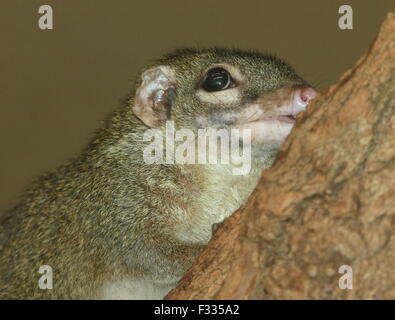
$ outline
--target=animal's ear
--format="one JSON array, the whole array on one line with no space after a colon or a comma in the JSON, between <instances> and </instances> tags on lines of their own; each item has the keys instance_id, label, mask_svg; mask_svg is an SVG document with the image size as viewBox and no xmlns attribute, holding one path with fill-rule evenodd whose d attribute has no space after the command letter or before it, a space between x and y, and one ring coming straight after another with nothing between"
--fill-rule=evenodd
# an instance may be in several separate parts
<instances>
[{"instance_id":1,"label":"animal's ear","mask_svg":"<svg viewBox=\"0 0 395 320\"><path fill-rule=\"evenodd\" d=\"M134 114L148 126L151 127L158 127L164 121L169 120L171 108L175 98L176 90L176 82L174 73L170 67L164 66L157 66L142 73L142 81L136 92L133 109Z\"/></svg>"}]
</instances>

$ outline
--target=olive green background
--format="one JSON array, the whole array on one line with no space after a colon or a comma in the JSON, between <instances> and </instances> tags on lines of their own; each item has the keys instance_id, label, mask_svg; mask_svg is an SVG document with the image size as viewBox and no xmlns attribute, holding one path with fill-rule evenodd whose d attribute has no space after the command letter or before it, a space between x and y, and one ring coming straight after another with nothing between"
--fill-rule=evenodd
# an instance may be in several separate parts
<instances>
[{"instance_id":1,"label":"olive green background","mask_svg":"<svg viewBox=\"0 0 395 320\"><path fill-rule=\"evenodd\" d=\"M140 69L148 62L164 53L179 47L234 46L246 49L255 49L276 54L290 62L304 78L321 89L337 81L342 72L351 67L364 52L374 38L387 12L395 9L395 0L346 1L328 0L288 0L224 1L152 0L148 1L114 0L0 0L0 144L1 148L0 167L0 214L17 202L17 194L24 190L31 179L43 172L54 168L63 161L77 155L101 121L127 94ZM342 31L338 27L338 7L343 4L352 5L354 12L354 29ZM45 4L51 5L54 11L54 30L39 30L38 25L38 7Z\"/></svg>"}]
</instances>

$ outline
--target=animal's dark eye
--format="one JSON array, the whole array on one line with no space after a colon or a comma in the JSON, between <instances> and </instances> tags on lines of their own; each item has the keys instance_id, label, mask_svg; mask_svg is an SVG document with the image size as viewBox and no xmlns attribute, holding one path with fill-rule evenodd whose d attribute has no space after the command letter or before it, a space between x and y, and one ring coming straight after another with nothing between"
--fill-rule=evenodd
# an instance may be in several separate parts
<instances>
[{"instance_id":1,"label":"animal's dark eye","mask_svg":"<svg viewBox=\"0 0 395 320\"><path fill-rule=\"evenodd\" d=\"M222 68L216 67L218 68L215 68L209 69L203 82L202 87L205 90L209 92L219 91L227 89L233 84L233 80L229 72Z\"/></svg>"}]
</instances>

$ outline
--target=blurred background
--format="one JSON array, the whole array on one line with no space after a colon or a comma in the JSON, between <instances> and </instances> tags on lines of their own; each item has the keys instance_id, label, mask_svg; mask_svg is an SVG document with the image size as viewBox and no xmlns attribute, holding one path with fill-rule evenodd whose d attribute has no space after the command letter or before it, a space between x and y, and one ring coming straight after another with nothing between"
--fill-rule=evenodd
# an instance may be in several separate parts
<instances>
[{"instance_id":1,"label":"blurred background","mask_svg":"<svg viewBox=\"0 0 395 320\"><path fill-rule=\"evenodd\" d=\"M395 11L395 0L344 1L332 0L227 0L205 1L169 0L165 1L99 0L1 0L0 9L0 135L1 154L0 161L0 214L15 204L19 193L23 192L31 179L78 154L102 119L117 106L128 93L139 71L145 64L167 52L180 47L227 46L258 50L278 55L286 60L308 81L321 90L335 82L344 71L351 68L372 42L389 10ZM44 4L52 5L54 16L54 30L40 30L38 26L38 8ZM338 7L344 4L352 5L354 30L340 30L338 26Z\"/></svg>"}]
</instances>

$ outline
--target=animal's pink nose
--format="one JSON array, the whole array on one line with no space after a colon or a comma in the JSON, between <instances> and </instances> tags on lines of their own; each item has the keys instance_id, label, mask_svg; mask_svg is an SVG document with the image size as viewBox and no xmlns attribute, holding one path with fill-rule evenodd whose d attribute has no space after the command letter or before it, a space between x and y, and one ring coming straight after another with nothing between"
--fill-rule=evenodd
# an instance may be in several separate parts
<instances>
[{"instance_id":1,"label":"animal's pink nose","mask_svg":"<svg viewBox=\"0 0 395 320\"><path fill-rule=\"evenodd\" d=\"M310 87L300 88L300 99L307 104L313 99L316 97L316 91Z\"/></svg>"},{"instance_id":2,"label":"animal's pink nose","mask_svg":"<svg viewBox=\"0 0 395 320\"><path fill-rule=\"evenodd\" d=\"M300 112L304 111L309 103L316 95L317 94L315 90L310 87L299 87L294 90L291 104L292 108L292 113L294 116Z\"/></svg>"}]
</instances>

